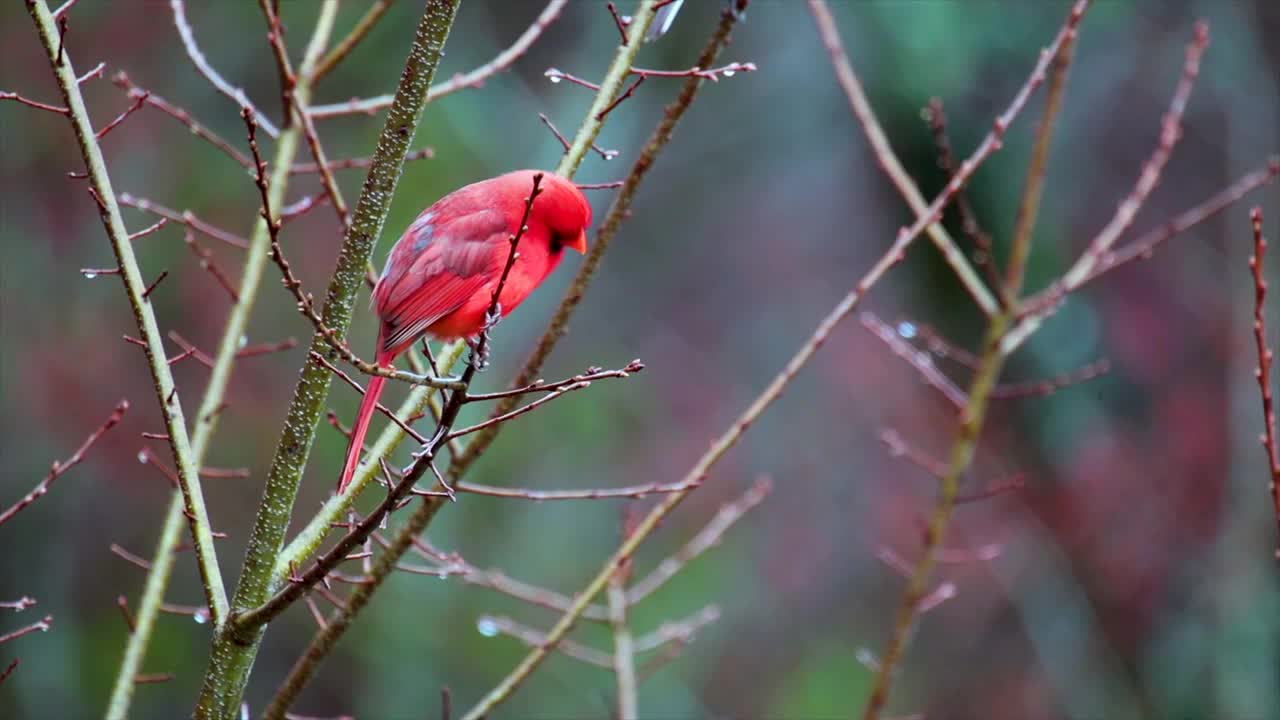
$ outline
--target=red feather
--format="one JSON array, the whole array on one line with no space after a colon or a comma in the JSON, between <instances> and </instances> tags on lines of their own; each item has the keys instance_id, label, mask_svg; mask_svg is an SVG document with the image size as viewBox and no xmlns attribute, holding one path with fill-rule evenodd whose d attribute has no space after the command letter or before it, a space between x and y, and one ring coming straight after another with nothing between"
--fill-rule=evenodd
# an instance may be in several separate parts
<instances>
[{"instance_id":1,"label":"red feather","mask_svg":"<svg viewBox=\"0 0 1280 720\"><path fill-rule=\"evenodd\" d=\"M380 323L375 363L392 368L395 358L426 334L443 340L477 336L482 329L491 299L510 252L510 238L518 232L536 171L524 169L464 187L438 200L413 222L393 248L372 297ZM546 173L519 244L519 255L498 299L504 316L512 311L558 266L566 246L585 253L585 232L591 221L591 205L571 181ZM350 482L357 467L365 437L385 379L372 376L353 425L351 441L338 490L342 492Z\"/></svg>"}]
</instances>

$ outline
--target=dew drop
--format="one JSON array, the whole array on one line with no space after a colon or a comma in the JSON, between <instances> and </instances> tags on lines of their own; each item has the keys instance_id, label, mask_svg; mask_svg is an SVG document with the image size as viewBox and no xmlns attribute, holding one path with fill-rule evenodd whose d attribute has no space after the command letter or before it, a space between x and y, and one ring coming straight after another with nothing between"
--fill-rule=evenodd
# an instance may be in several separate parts
<instances>
[{"instance_id":1,"label":"dew drop","mask_svg":"<svg viewBox=\"0 0 1280 720\"><path fill-rule=\"evenodd\" d=\"M95 279L99 274L95 272L84 272L83 274L85 278L90 280Z\"/></svg>"},{"instance_id":2,"label":"dew drop","mask_svg":"<svg viewBox=\"0 0 1280 720\"><path fill-rule=\"evenodd\" d=\"M246 335L241 335L238 340L238 347L243 348L247 346L248 340Z\"/></svg>"},{"instance_id":3,"label":"dew drop","mask_svg":"<svg viewBox=\"0 0 1280 720\"><path fill-rule=\"evenodd\" d=\"M897 331L900 336L905 339L912 339L919 333L915 325L909 322L899 322L897 327Z\"/></svg>"},{"instance_id":4,"label":"dew drop","mask_svg":"<svg viewBox=\"0 0 1280 720\"><path fill-rule=\"evenodd\" d=\"M736 71L732 69L727 69L722 72L723 76L727 78L735 76Z\"/></svg>"},{"instance_id":5,"label":"dew drop","mask_svg":"<svg viewBox=\"0 0 1280 720\"><path fill-rule=\"evenodd\" d=\"M208 622L208 617L206 613L202 610L194 613L192 617L195 623L202 625Z\"/></svg>"},{"instance_id":6,"label":"dew drop","mask_svg":"<svg viewBox=\"0 0 1280 720\"><path fill-rule=\"evenodd\" d=\"M148 453L144 450L145 451L140 451L137 455L138 462L145 465L148 461Z\"/></svg>"},{"instance_id":7,"label":"dew drop","mask_svg":"<svg viewBox=\"0 0 1280 720\"><path fill-rule=\"evenodd\" d=\"M498 635L498 629L497 624L488 618L482 618L477 621L477 629L480 634L485 637L494 637Z\"/></svg>"},{"instance_id":8,"label":"dew drop","mask_svg":"<svg viewBox=\"0 0 1280 720\"><path fill-rule=\"evenodd\" d=\"M561 82L561 77L554 75L550 76L549 75L550 82L554 83L558 83Z\"/></svg>"}]
</instances>

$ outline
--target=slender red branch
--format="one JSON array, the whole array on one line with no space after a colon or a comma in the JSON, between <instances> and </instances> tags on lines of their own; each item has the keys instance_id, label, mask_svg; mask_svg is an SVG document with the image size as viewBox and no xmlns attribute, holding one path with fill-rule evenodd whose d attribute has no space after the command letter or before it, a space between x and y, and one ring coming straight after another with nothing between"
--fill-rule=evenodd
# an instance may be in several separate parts
<instances>
[{"instance_id":1,"label":"slender red branch","mask_svg":"<svg viewBox=\"0 0 1280 720\"><path fill-rule=\"evenodd\" d=\"M157 232L168 224L169 220L170 219L162 217L160 220L144 229L130 234L129 239L133 241Z\"/></svg>"},{"instance_id":2,"label":"slender red branch","mask_svg":"<svg viewBox=\"0 0 1280 720\"><path fill-rule=\"evenodd\" d=\"M86 454L99 439L122 419L129 406L128 400L121 400L103 424L90 434L77 450L65 460L54 462L48 475L25 496L8 509L0 513L0 526L5 523L18 513L46 494L53 482L82 461Z\"/></svg>"},{"instance_id":3,"label":"slender red branch","mask_svg":"<svg viewBox=\"0 0 1280 720\"><path fill-rule=\"evenodd\" d=\"M121 71L112 75L112 83L126 92L130 98L136 99L141 98L141 102L162 112L186 126L192 134L209 143L245 168L251 168L251 163L248 157L203 124L199 122L186 110L149 91L141 88L134 84L127 74Z\"/></svg>"},{"instance_id":4,"label":"slender red branch","mask_svg":"<svg viewBox=\"0 0 1280 720\"><path fill-rule=\"evenodd\" d=\"M69 109L64 106L55 106L28 99L14 92L8 92L0 91L0 100L12 100L24 105L38 109L65 115L70 113Z\"/></svg>"},{"instance_id":5,"label":"slender red branch","mask_svg":"<svg viewBox=\"0 0 1280 720\"><path fill-rule=\"evenodd\" d=\"M250 246L247 240L234 234L212 225L200 219L188 210L176 211L145 198L134 196L128 193L122 193L117 199L120 204L159 216L184 225L192 230L211 238L240 249L246 249Z\"/></svg>"},{"instance_id":6,"label":"slender red branch","mask_svg":"<svg viewBox=\"0 0 1280 720\"><path fill-rule=\"evenodd\" d=\"M111 122L96 133L95 138L100 141L113 130L121 124L130 115L142 107L147 102L148 94L144 92L135 99L134 103L125 110Z\"/></svg>"},{"instance_id":7,"label":"slender red branch","mask_svg":"<svg viewBox=\"0 0 1280 720\"><path fill-rule=\"evenodd\" d=\"M9 633L0 636L0 645L37 631L44 632L49 630L53 620L52 616L46 616L45 618L30 625L22 627Z\"/></svg>"},{"instance_id":8,"label":"slender red branch","mask_svg":"<svg viewBox=\"0 0 1280 720\"><path fill-rule=\"evenodd\" d=\"M624 45L628 43L627 28L628 23L619 14L613 2L607 2L607 8L621 37L621 41Z\"/></svg>"},{"instance_id":9,"label":"slender red branch","mask_svg":"<svg viewBox=\"0 0 1280 720\"><path fill-rule=\"evenodd\" d=\"M596 120L601 121L611 112L622 103L631 97L639 86L645 81L647 76L641 74L633 83L610 104L607 106L596 115Z\"/></svg>"},{"instance_id":10,"label":"slender red branch","mask_svg":"<svg viewBox=\"0 0 1280 720\"><path fill-rule=\"evenodd\" d=\"M1256 377L1259 387L1264 419L1264 432L1261 438L1267 457L1270 475L1269 489L1278 526L1280 526L1280 443L1277 439L1277 423L1273 400L1271 381L1271 369L1275 354L1268 344L1265 311L1265 303L1268 287L1264 272L1264 260L1267 244L1263 232L1263 215L1260 207L1256 207L1251 211L1254 251L1249 261L1255 290L1254 317L1253 326L1258 355L1258 366L1256 370ZM1280 560L1280 545L1277 545L1276 558Z\"/></svg>"}]
</instances>

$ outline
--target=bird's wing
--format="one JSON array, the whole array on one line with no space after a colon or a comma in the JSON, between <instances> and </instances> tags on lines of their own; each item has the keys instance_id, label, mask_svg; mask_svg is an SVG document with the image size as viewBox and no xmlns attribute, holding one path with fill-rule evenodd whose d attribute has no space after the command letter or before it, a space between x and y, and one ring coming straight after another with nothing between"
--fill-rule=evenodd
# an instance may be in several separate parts
<instances>
[{"instance_id":1,"label":"bird's wing","mask_svg":"<svg viewBox=\"0 0 1280 720\"><path fill-rule=\"evenodd\" d=\"M413 223L392 251L386 268L374 292L374 302L382 323L383 350L390 350L413 341L438 320L459 308L499 272L505 259L499 251L506 246L509 234L505 216L496 210L482 209L439 222L430 210Z\"/></svg>"}]
</instances>

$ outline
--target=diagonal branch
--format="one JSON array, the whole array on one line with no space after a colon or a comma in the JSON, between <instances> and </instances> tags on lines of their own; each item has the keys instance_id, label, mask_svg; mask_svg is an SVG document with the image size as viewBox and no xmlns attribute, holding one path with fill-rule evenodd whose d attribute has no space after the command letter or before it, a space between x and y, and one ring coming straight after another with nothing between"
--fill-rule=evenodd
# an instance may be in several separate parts
<instances>
[{"instance_id":1,"label":"diagonal branch","mask_svg":"<svg viewBox=\"0 0 1280 720\"><path fill-rule=\"evenodd\" d=\"M45 495L52 483L84 459L86 453L103 435L120 421L130 405L126 400L121 400L108 418L101 426L91 433L76 451L64 461L55 461L46 477L26 495L9 508L0 513L0 525L4 524L19 512Z\"/></svg>"},{"instance_id":2,"label":"diagonal branch","mask_svg":"<svg viewBox=\"0 0 1280 720\"><path fill-rule=\"evenodd\" d=\"M483 65L467 73L457 75L431 89L427 99L428 103L463 89L480 86L491 77L506 70L532 46L542 34L560 15L568 0L551 0L529 27L507 48ZM351 100L347 102L313 106L309 112L312 117L318 119L351 114L373 114L391 105L393 95L382 95L372 98ZM368 14L374 13L372 7Z\"/></svg>"},{"instance_id":3,"label":"diagonal branch","mask_svg":"<svg viewBox=\"0 0 1280 720\"><path fill-rule=\"evenodd\" d=\"M853 113L863 128L878 164L890 179L916 215L926 213L926 203L916 185L895 154L875 114L845 51L833 18L825 0L809 0L809 7L831 59L837 79L849 102ZM998 302L938 220L926 227L927 233L982 311L989 316L996 312Z\"/></svg>"},{"instance_id":4,"label":"diagonal branch","mask_svg":"<svg viewBox=\"0 0 1280 720\"><path fill-rule=\"evenodd\" d=\"M767 478L758 479L743 495L721 507L711 521L678 550L660 562L647 576L632 584L627 593L627 602L632 605L639 603L664 585L690 563L718 544L725 533L751 510L763 502L772 489L772 481Z\"/></svg>"},{"instance_id":5,"label":"diagonal branch","mask_svg":"<svg viewBox=\"0 0 1280 720\"><path fill-rule=\"evenodd\" d=\"M1131 193L1121 202L1112 218L1094 238L1087 249L1055 285L1054 293L1061 298L1080 287L1098 267L1117 240L1128 230L1137 214L1160 180L1163 170L1182 135L1182 120L1199 73L1201 59L1209 43L1208 25L1202 21L1196 25L1194 38L1187 49L1183 70L1167 111L1163 119L1158 143L1139 176ZM1018 348L1057 308L1055 303L1044 312L1023 317L1002 342L1002 352L1009 354Z\"/></svg>"},{"instance_id":6,"label":"diagonal branch","mask_svg":"<svg viewBox=\"0 0 1280 720\"><path fill-rule=\"evenodd\" d=\"M1276 519L1280 525L1280 443L1277 439L1277 423L1273 400L1271 380L1271 370L1275 352L1268 346L1265 312L1265 303L1268 287L1264 272L1264 258L1267 245L1263 232L1263 218L1261 207L1251 210L1254 252L1249 261L1255 292L1254 315L1253 327L1258 356L1258 365L1256 372L1263 412L1264 430L1261 439L1267 458L1270 481L1269 487ZM1280 560L1280 549L1276 550L1276 558Z\"/></svg>"},{"instance_id":7,"label":"diagonal branch","mask_svg":"<svg viewBox=\"0 0 1280 720\"><path fill-rule=\"evenodd\" d=\"M205 595L215 626L225 622L228 607L198 473L198 467L188 438L186 423L152 305L143 295L146 288L93 127L86 108L72 63L62 44L58 25L44 0L29 0L28 7L69 112L69 117L87 169L91 190L98 203L102 221L113 247L122 279L145 349L149 368L177 469L185 514L188 519Z\"/></svg>"},{"instance_id":8,"label":"diagonal branch","mask_svg":"<svg viewBox=\"0 0 1280 720\"><path fill-rule=\"evenodd\" d=\"M243 89L233 86L214 69L199 47L190 24L187 19L184 0L169 0L175 26L188 56L199 72L221 93L234 101L240 108L250 110L261 117L262 113L254 106ZM260 122L265 132L276 139L280 133L279 129L263 117Z\"/></svg>"}]
</instances>

